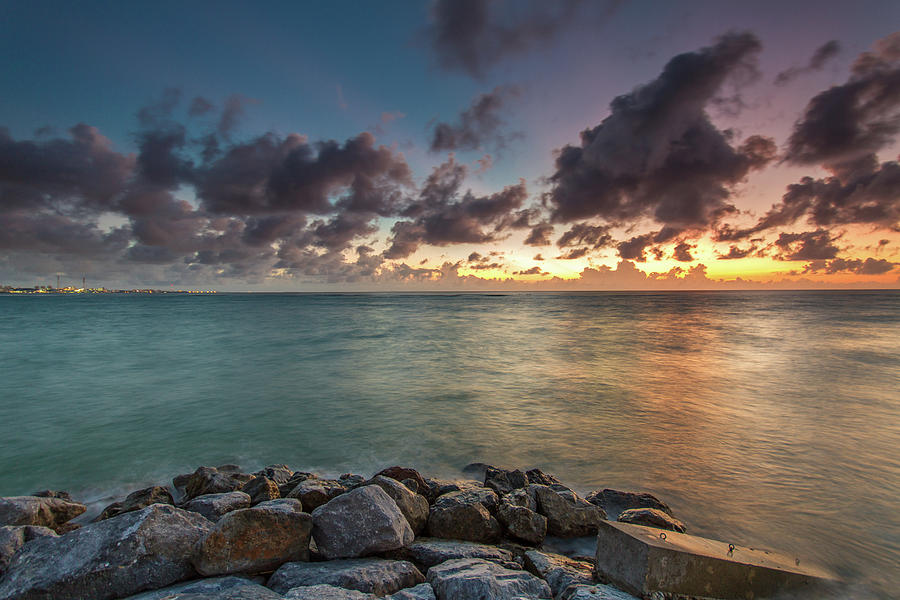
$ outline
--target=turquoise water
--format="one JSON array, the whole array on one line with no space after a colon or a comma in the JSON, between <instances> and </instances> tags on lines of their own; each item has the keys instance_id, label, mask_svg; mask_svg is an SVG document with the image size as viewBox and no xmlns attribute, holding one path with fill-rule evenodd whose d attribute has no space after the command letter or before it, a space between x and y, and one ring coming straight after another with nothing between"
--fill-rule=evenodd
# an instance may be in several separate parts
<instances>
[{"instance_id":1,"label":"turquoise water","mask_svg":"<svg viewBox=\"0 0 900 600\"><path fill-rule=\"evenodd\" d=\"M893 292L437 295L0 296L0 495L26 494L47 486L90 497L166 479L200 465L236 462L247 468L283 461L298 469L370 473L388 464L412 464L427 474L455 475L469 461L545 469L583 492L600 487L652 491L667 501L692 532L742 544L781 549L823 563L877 590L897 590L900 546L900 294Z\"/></svg>"}]
</instances>

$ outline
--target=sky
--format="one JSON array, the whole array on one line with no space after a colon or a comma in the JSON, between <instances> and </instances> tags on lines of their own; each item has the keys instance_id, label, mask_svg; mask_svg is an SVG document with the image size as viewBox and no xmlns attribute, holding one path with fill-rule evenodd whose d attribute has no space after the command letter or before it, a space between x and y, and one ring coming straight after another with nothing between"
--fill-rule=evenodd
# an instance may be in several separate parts
<instances>
[{"instance_id":1,"label":"sky","mask_svg":"<svg viewBox=\"0 0 900 600\"><path fill-rule=\"evenodd\" d=\"M0 4L0 266L0 285L80 285L83 276L89 287L285 291L555 290L841 288L900 288L900 2L660 2L617 0L457 0L362 2L58 2L10 0Z\"/></svg>"}]
</instances>

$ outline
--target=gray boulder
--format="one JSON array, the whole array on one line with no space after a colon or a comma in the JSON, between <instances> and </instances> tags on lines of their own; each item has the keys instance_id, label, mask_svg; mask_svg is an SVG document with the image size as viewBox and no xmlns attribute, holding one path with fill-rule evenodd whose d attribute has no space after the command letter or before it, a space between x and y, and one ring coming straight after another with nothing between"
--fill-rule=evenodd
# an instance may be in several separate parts
<instances>
[{"instance_id":1,"label":"gray boulder","mask_svg":"<svg viewBox=\"0 0 900 600\"><path fill-rule=\"evenodd\" d=\"M282 600L281 596L268 588L244 578L232 576L226 576L192 581L128 597L123 600Z\"/></svg>"},{"instance_id":2,"label":"gray boulder","mask_svg":"<svg viewBox=\"0 0 900 600\"><path fill-rule=\"evenodd\" d=\"M344 473L338 478L338 482L345 488L345 491L349 491L358 487L368 484L368 480L362 475L350 473Z\"/></svg>"},{"instance_id":3,"label":"gray boulder","mask_svg":"<svg viewBox=\"0 0 900 600\"><path fill-rule=\"evenodd\" d=\"M279 486L288 482L295 472L285 464L275 464L273 465L269 465L253 474L257 477L265 477L274 482Z\"/></svg>"},{"instance_id":4,"label":"gray boulder","mask_svg":"<svg viewBox=\"0 0 900 600\"><path fill-rule=\"evenodd\" d=\"M340 496L312 511L313 533L318 551L327 559L358 557L398 549L413 542L414 534L408 522L394 500L378 486L371 485L358 488Z\"/></svg>"},{"instance_id":5,"label":"gray boulder","mask_svg":"<svg viewBox=\"0 0 900 600\"><path fill-rule=\"evenodd\" d=\"M286 511L299 513L304 512L302 504L298 499L292 498L280 498L263 502L255 506L258 508L275 508Z\"/></svg>"},{"instance_id":6,"label":"gray boulder","mask_svg":"<svg viewBox=\"0 0 900 600\"><path fill-rule=\"evenodd\" d=\"M433 589L429 583L423 583L413 587L401 590L391 595L386 597L386 600L437 600Z\"/></svg>"},{"instance_id":7,"label":"gray boulder","mask_svg":"<svg viewBox=\"0 0 900 600\"><path fill-rule=\"evenodd\" d=\"M530 484L547 485L547 486L554 485L562 485L562 482L557 479L553 476L545 473L541 470L536 468L526 471L526 476Z\"/></svg>"},{"instance_id":8,"label":"gray boulder","mask_svg":"<svg viewBox=\"0 0 900 600\"><path fill-rule=\"evenodd\" d=\"M529 492L534 494L538 505L538 512L546 517L548 522L547 533L552 536L565 537L582 537L596 534L600 525L606 518L605 512L599 507L581 498L571 490L561 485L546 486L533 484L529 486Z\"/></svg>"},{"instance_id":9,"label":"gray boulder","mask_svg":"<svg viewBox=\"0 0 900 600\"><path fill-rule=\"evenodd\" d=\"M319 477L313 473L305 472L298 472L293 473L286 483L279 483L279 489L281 497L285 497L300 483L309 479L316 479Z\"/></svg>"},{"instance_id":10,"label":"gray boulder","mask_svg":"<svg viewBox=\"0 0 900 600\"><path fill-rule=\"evenodd\" d=\"M517 540L529 545L541 545L547 533L548 522L546 517L526 507L504 502L501 500L497 515L498 520L502 523L509 535Z\"/></svg>"},{"instance_id":11,"label":"gray boulder","mask_svg":"<svg viewBox=\"0 0 900 600\"><path fill-rule=\"evenodd\" d=\"M72 519L84 513L88 509L85 505L54 497L16 496L14 497L0 497L0 526L18 526L31 525L56 529Z\"/></svg>"},{"instance_id":12,"label":"gray boulder","mask_svg":"<svg viewBox=\"0 0 900 600\"><path fill-rule=\"evenodd\" d=\"M274 570L286 562L308 560L312 521L310 515L278 507L258 507L233 511L224 515L198 545L193 563L200 575L209 576L236 573L255 573Z\"/></svg>"},{"instance_id":13,"label":"gray boulder","mask_svg":"<svg viewBox=\"0 0 900 600\"><path fill-rule=\"evenodd\" d=\"M586 497L587 501L604 509L610 519L617 519L620 513L628 509L651 508L659 510L670 515L673 514L669 506L651 494L620 491L606 488L592 492Z\"/></svg>"},{"instance_id":14,"label":"gray boulder","mask_svg":"<svg viewBox=\"0 0 900 600\"><path fill-rule=\"evenodd\" d=\"M637 509L629 509L622 512L617 519L620 522L629 523L674 531L681 533L685 533L686 529L683 522L660 510L651 508L639 508Z\"/></svg>"},{"instance_id":15,"label":"gray boulder","mask_svg":"<svg viewBox=\"0 0 900 600\"><path fill-rule=\"evenodd\" d=\"M147 508L89 525L60 537L45 537L28 542L15 554L4 577L0 582L0 600L107 600L128 596L145 590L158 589L196 575L190 561L196 543L211 529L211 523L199 515L167 505L155 504Z\"/></svg>"},{"instance_id":16,"label":"gray boulder","mask_svg":"<svg viewBox=\"0 0 900 600\"><path fill-rule=\"evenodd\" d=\"M213 494L225 493L242 489L244 482L239 473L232 470L233 465L223 465L222 468L228 468L222 472L218 468L210 467L200 467L185 481L172 481L178 489L178 483L184 483L184 500L188 501L199 496Z\"/></svg>"},{"instance_id":17,"label":"gray boulder","mask_svg":"<svg viewBox=\"0 0 900 600\"><path fill-rule=\"evenodd\" d=\"M447 493L437 498L431 507L426 528L429 536L479 542L493 542L500 539L502 532L502 526L491 513L497 506L497 496L493 491L486 488L480 488Z\"/></svg>"},{"instance_id":18,"label":"gray boulder","mask_svg":"<svg viewBox=\"0 0 900 600\"><path fill-rule=\"evenodd\" d=\"M180 507L185 510L197 513L212 521L217 521L224 515L232 511L250 507L251 501L249 494L239 491L222 493L208 494L196 497Z\"/></svg>"},{"instance_id":19,"label":"gray boulder","mask_svg":"<svg viewBox=\"0 0 900 600\"><path fill-rule=\"evenodd\" d=\"M448 561L430 568L427 575L427 580L431 585L438 600L479 599L501 600L550 599L552 595L547 583L527 572L507 569L495 563L478 559L460 559Z\"/></svg>"},{"instance_id":20,"label":"gray boulder","mask_svg":"<svg viewBox=\"0 0 900 600\"><path fill-rule=\"evenodd\" d=\"M533 574L545 580L549 585L554 597L558 597L571 586L582 584L590 585L594 583L593 570L593 565L589 562L575 560L561 555L541 552L534 550L530 550L525 553L525 568Z\"/></svg>"},{"instance_id":21,"label":"gray boulder","mask_svg":"<svg viewBox=\"0 0 900 600\"><path fill-rule=\"evenodd\" d=\"M398 557L412 562L424 570L449 560L468 558L476 558L490 561L506 566L515 565L515 558L512 552L490 545L464 541L430 538L419 538L408 546L391 555L391 557Z\"/></svg>"},{"instance_id":22,"label":"gray boulder","mask_svg":"<svg viewBox=\"0 0 900 600\"><path fill-rule=\"evenodd\" d=\"M519 470L507 470L488 467L485 474L484 485L493 490L499 495L506 494L516 489L524 488L530 483L525 473Z\"/></svg>"},{"instance_id":23,"label":"gray boulder","mask_svg":"<svg viewBox=\"0 0 900 600\"><path fill-rule=\"evenodd\" d=\"M325 584L317 584L319 585L301 586L291 589L282 597L286 600L375 600L378 596L358 591Z\"/></svg>"},{"instance_id":24,"label":"gray boulder","mask_svg":"<svg viewBox=\"0 0 900 600\"><path fill-rule=\"evenodd\" d=\"M295 587L325 584L382 596L423 583L425 579L421 572L411 563L404 561L396 561L377 558L366 558L362 559L336 560L313 563L299 562L285 563L269 579L267 586L275 591L284 594Z\"/></svg>"},{"instance_id":25,"label":"gray boulder","mask_svg":"<svg viewBox=\"0 0 900 600\"><path fill-rule=\"evenodd\" d=\"M94 521L101 521L124 513L142 509L154 504L175 504L171 494L167 488L162 486L153 486L130 493L123 501L114 503L106 507Z\"/></svg>"},{"instance_id":26,"label":"gray boulder","mask_svg":"<svg viewBox=\"0 0 900 600\"><path fill-rule=\"evenodd\" d=\"M585 584L573 585L563 592L558 598L558 600L640 600L635 597L611 586L593 583L589 585Z\"/></svg>"},{"instance_id":27,"label":"gray boulder","mask_svg":"<svg viewBox=\"0 0 900 600\"><path fill-rule=\"evenodd\" d=\"M426 495L430 488L426 481L417 470L409 467L393 466L382 470L374 476L384 476L402 482L407 479L411 479L415 481L417 486L416 492Z\"/></svg>"},{"instance_id":28,"label":"gray boulder","mask_svg":"<svg viewBox=\"0 0 900 600\"><path fill-rule=\"evenodd\" d=\"M429 499L432 501L438 497L445 494L458 491L466 491L474 489L481 489L484 487L481 481L471 480L453 480L430 478L426 480Z\"/></svg>"},{"instance_id":29,"label":"gray boulder","mask_svg":"<svg viewBox=\"0 0 900 600\"><path fill-rule=\"evenodd\" d=\"M342 483L335 480L326 480L315 478L311 478L303 481L296 486L286 497L300 499L306 511L312 511L347 491Z\"/></svg>"},{"instance_id":30,"label":"gray boulder","mask_svg":"<svg viewBox=\"0 0 900 600\"><path fill-rule=\"evenodd\" d=\"M28 525L26 526L4 526L0 527L0 577L4 573L16 552L26 543L42 537L55 537L58 535L52 530L46 527L32 526Z\"/></svg>"},{"instance_id":31,"label":"gray boulder","mask_svg":"<svg viewBox=\"0 0 900 600\"><path fill-rule=\"evenodd\" d=\"M251 505L255 505L261 502L277 499L281 497L278 485L273 481L264 476L258 476L245 484L241 491L250 497Z\"/></svg>"},{"instance_id":32,"label":"gray boulder","mask_svg":"<svg viewBox=\"0 0 900 600\"><path fill-rule=\"evenodd\" d=\"M410 490L406 485L394 479L379 475L371 480L371 484L377 485L383 490L394 500L409 523L415 535L421 534L428 520L429 510L428 500L423 496Z\"/></svg>"}]
</instances>

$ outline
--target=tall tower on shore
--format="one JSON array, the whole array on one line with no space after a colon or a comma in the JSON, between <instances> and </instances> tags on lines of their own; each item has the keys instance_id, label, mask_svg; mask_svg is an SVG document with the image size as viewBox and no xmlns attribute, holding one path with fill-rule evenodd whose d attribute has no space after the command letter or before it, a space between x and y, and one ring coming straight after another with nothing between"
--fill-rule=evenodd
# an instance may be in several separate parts
<instances>
[{"instance_id":1,"label":"tall tower on shore","mask_svg":"<svg viewBox=\"0 0 900 600\"><path fill-rule=\"evenodd\" d=\"M60 280L60 276L61 275L57 274L57 284L56 289L58 290L59 288Z\"/></svg>"},{"instance_id":2,"label":"tall tower on shore","mask_svg":"<svg viewBox=\"0 0 900 600\"><path fill-rule=\"evenodd\" d=\"M86 289L85 282L87 277L83 276L83 282L82 289Z\"/></svg>"}]
</instances>

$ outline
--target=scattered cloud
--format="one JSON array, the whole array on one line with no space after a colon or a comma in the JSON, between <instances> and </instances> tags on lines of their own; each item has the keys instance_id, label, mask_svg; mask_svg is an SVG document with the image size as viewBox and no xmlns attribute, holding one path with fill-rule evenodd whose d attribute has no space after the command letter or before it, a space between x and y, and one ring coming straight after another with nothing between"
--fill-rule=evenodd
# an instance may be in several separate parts
<instances>
[{"instance_id":1,"label":"scattered cloud","mask_svg":"<svg viewBox=\"0 0 900 600\"><path fill-rule=\"evenodd\" d=\"M822 70L826 63L840 53L841 49L840 43L836 40L830 40L815 50L815 51L806 65L791 67L777 74L774 83L777 85L782 86L805 74Z\"/></svg>"},{"instance_id":2,"label":"scattered cloud","mask_svg":"<svg viewBox=\"0 0 900 600\"><path fill-rule=\"evenodd\" d=\"M430 148L431 152L482 150L486 148L502 149L511 137L515 137L519 134L504 134L502 130L504 125L503 114L509 102L521 93L516 86L499 86L490 92L476 96L469 107L462 111L456 123L438 122L431 131Z\"/></svg>"}]
</instances>

